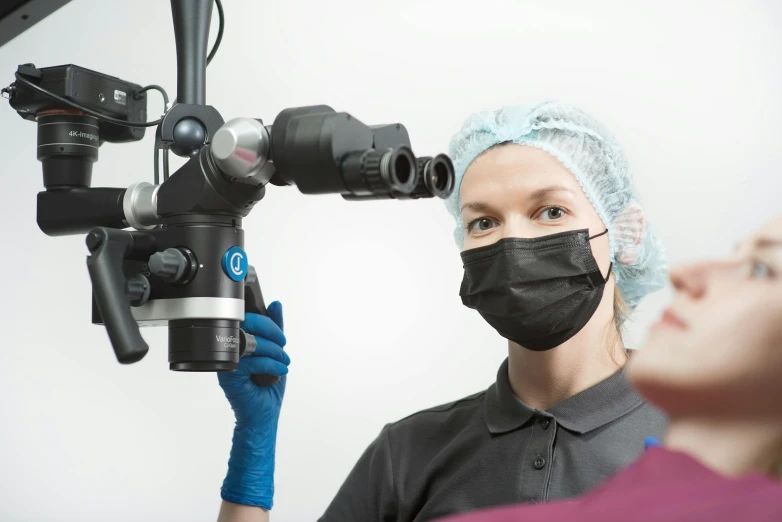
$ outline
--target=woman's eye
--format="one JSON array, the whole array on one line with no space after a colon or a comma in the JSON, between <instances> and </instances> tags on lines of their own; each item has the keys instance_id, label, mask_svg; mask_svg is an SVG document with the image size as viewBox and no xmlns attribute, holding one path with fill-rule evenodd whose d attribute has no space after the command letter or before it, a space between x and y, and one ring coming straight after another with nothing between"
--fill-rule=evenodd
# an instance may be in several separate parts
<instances>
[{"instance_id":1,"label":"woman's eye","mask_svg":"<svg viewBox=\"0 0 782 522\"><path fill-rule=\"evenodd\" d=\"M494 227L495 223L494 221L488 218L482 218L472 221L469 225L469 230L473 232L481 232L489 230Z\"/></svg>"},{"instance_id":2,"label":"woman's eye","mask_svg":"<svg viewBox=\"0 0 782 522\"><path fill-rule=\"evenodd\" d=\"M549 207L551 208L544 209L542 213L540 214L540 218L545 221L548 221L560 219L564 217L565 213L564 209L557 207Z\"/></svg>"},{"instance_id":3,"label":"woman's eye","mask_svg":"<svg viewBox=\"0 0 782 522\"><path fill-rule=\"evenodd\" d=\"M750 278L764 279L773 278L775 275L774 270L766 263L758 260L754 260L750 262Z\"/></svg>"}]
</instances>

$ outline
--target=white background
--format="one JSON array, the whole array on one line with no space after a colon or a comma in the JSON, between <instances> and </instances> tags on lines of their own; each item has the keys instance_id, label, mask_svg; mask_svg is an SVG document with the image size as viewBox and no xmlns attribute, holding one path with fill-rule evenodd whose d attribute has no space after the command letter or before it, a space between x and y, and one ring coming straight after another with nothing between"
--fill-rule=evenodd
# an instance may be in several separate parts
<instances>
[{"instance_id":1,"label":"white background","mask_svg":"<svg viewBox=\"0 0 782 522\"><path fill-rule=\"evenodd\" d=\"M257 116L269 123L285 107L324 103L349 112L367 124L402 122L408 127L416 154L429 155L447 150L448 140L470 112L551 97L578 104L604 121L627 147L650 220L668 246L673 262L728 253L743 233L780 211L782 140L782 9L773 1L582 1L538 2L514 0L470 2L409 0L383 1L225 0L226 28L221 50L208 70L207 100L226 117ZM146 359L130 367L117 364L104 329L90 324L90 289L83 236L48 238L36 226L36 193L43 187L36 155L36 126L19 118L4 101L0 107L0 222L2 227L0 345L0 521L214 521L231 441L233 416L214 375L169 372L164 329L143 331L152 348ZM259 271L267 301L283 301L292 366L279 429L274 520L313 521L322 513L357 458L386 421L487 388L505 354L505 342L459 301L461 263L451 235L453 224L440 201L347 203L337 196L307 198L293 188L271 187L245 223L248 253ZM8 85L18 64L32 62L41 67L73 63L142 84L159 83L175 97L175 51L169 3L164 0L133 1L76 0L0 49L0 80ZM141 143L102 146L92 186L126 186L139 180L152 181L152 130ZM670 296L668 288L652 296L638 309L628 342L635 348ZM150 93L150 119L160 113L161 101Z\"/></svg>"}]
</instances>

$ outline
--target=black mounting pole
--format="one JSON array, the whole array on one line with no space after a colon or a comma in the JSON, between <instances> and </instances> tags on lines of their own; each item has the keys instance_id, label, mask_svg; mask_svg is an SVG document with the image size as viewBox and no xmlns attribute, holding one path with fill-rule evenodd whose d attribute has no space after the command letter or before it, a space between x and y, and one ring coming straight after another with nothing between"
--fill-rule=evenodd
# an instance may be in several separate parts
<instances>
[{"instance_id":1,"label":"black mounting pole","mask_svg":"<svg viewBox=\"0 0 782 522\"><path fill-rule=\"evenodd\" d=\"M206 65L208 38L211 19L213 0L171 0L171 5L174 27L177 56L177 103L184 104L205 105L206 73Z\"/></svg>"}]
</instances>

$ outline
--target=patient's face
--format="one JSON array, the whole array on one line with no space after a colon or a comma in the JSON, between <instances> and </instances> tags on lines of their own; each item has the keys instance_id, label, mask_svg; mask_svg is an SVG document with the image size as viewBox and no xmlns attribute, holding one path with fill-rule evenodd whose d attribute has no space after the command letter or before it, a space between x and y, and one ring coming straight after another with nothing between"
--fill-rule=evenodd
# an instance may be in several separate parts
<instances>
[{"instance_id":1,"label":"patient's face","mask_svg":"<svg viewBox=\"0 0 782 522\"><path fill-rule=\"evenodd\" d=\"M667 312L651 330L647 342L631 360L628 367L628 373L635 386L651 401L672 414L713 413L782 415L782 215L765 225L744 240L729 259L711 261L685 266L671 272L671 280L675 290L675 297Z\"/></svg>"}]
</instances>

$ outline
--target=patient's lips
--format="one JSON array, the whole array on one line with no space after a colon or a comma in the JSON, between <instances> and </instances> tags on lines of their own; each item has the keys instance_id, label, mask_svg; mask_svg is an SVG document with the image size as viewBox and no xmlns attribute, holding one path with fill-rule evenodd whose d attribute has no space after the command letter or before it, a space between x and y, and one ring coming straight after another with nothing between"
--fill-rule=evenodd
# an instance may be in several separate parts
<instances>
[{"instance_id":1,"label":"patient's lips","mask_svg":"<svg viewBox=\"0 0 782 522\"><path fill-rule=\"evenodd\" d=\"M668 308L662 315L660 319L654 326L655 328L687 329L687 324Z\"/></svg>"}]
</instances>

